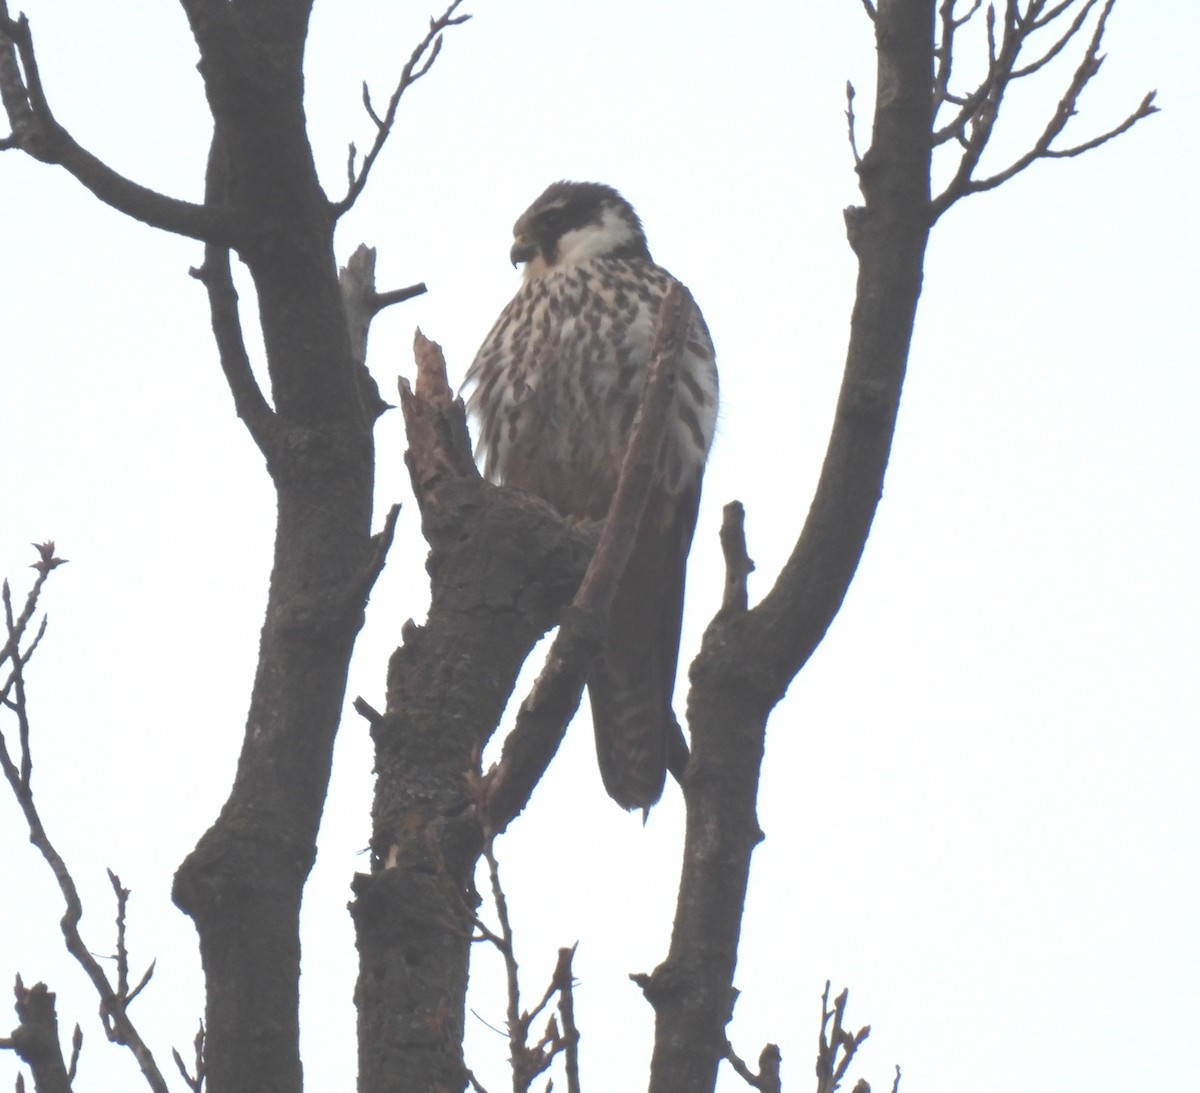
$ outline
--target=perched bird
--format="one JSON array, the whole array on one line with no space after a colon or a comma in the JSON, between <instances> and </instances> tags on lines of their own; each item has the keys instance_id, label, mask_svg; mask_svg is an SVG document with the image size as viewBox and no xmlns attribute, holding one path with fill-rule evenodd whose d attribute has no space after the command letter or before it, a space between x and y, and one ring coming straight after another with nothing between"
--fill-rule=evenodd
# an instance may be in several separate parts
<instances>
[{"instance_id":1,"label":"perched bird","mask_svg":"<svg viewBox=\"0 0 1200 1093\"><path fill-rule=\"evenodd\" d=\"M658 309L673 277L653 262L639 218L630 204L608 185L562 181L552 184L515 223L511 262L524 265L523 284L487 336L467 375L468 407L480 425L477 449L486 477L542 496L567 518L604 519L614 493L648 367ZM703 469L716 426L718 387L714 350L702 316L694 312L651 493L634 551L615 597L606 642L588 681L600 770L606 790L622 807L646 809L661 797L667 768L679 777L688 758L687 746L672 707L683 605L685 568L696 520Z\"/></svg>"}]
</instances>

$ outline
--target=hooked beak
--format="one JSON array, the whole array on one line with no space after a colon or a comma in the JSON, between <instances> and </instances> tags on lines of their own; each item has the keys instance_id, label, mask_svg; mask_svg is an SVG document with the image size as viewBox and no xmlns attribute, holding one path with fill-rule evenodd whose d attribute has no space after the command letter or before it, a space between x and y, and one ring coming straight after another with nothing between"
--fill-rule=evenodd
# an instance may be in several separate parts
<instances>
[{"instance_id":1,"label":"hooked beak","mask_svg":"<svg viewBox=\"0 0 1200 1093\"><path fill-rule=\"evenodd\" d=\"M510 259L514 267L529 261L536 256L538 249L536 243L524 235L516 238L510 251Z\"/></svg>"}]
</instances>

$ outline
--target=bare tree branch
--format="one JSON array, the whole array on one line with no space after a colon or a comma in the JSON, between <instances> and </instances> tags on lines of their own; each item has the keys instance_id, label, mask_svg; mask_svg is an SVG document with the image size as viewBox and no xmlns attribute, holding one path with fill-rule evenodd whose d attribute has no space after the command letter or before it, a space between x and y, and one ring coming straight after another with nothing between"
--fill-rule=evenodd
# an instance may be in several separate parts
<instances>
[{"instance_id":1,"label":"bare tree branch","mask_svg":"<svg viewBox=\"0 0 1200 1093\"><path fill-rule=\"evenodd\" d=\"M52 571L62 565L68 563L66 559L58 558L55 553L55 545L52 541L41 544L33 544L39 555L38 561L30 566L36 570L38 575L28 594L22 610L10 626L4 643L0 648L0 666L6 660L17 654L19 642L23 637L29 622L36 610L37 604L42 588Z\"/></svg>"},{"instance_id":2,"label":"bare tree branch","mask_svg":"<svg viewBox=\"0 0 1200 1093\"><path fill-rule=\"evenodd\" d=\"M229 248L209 244L206 248L204 265L189 271L192 276L203 284L207 292L213 332L221 367L234 400L235 409L259 449L270 460L277 440L277 420L255 377L243 337L236 290L233 284Z\"/></svg>"},{"instance_id":3,"label":"bare tree branch","mask_svg":"<svg viewBox=\"0 0 1200 1093\"><path fill-rule=\"evenodd\" d=\"M1060 149L1053 146L1078 111L1078 103L1088 83L1099 71L1104 58L1098 53L1108 19L1116 0L1106 0L1098 15L1091 38L1058 105L1029 149L1004 168L980 179L974 175L990 141L1006 89L1012 82L1032 75L1059 56L1080 31L1099 0L1086 0L1076 8L1065 30L1033 60L1021 65L1018 61L1034 34L1071 12L1075 0L1065 0L1046 10L1043 0L1036 0L1022 13L1015 0L1007 1L999 43L996 39L994 9L988 7L988 71L983 81L970 93L962 97L951 94L948 87L954 34L964 21L953 18L953 2L946 0L941 9L941 39L938 49L939 64L935 87L939 102L952 102L959 107L952 119L933 134L935 145L954 138L963 148L955 174L942 192L932 200L931 215L936 220L956 201L968 195L996 188L1040 159L1069 158L1091 150L1128 131L1134 124L1157 111L1154 91L1149 92L1135 110L1117 125L1090 139Z\"/></svg>"},{"instance_id":4,"label":"bare tree branch","mask_svg":"<svg viewBox=\"0 0 1200 1093\"><path fill-rule=\"evenodd\" d=\"M736 501L725 505L723 521L720 531L720 538L725 564L725 585L721 609L722 613L737 614L745 612L748 602L748 577L755 567L747 552L744 528L744 509L741 503Z\"/></svg>"},{"instance_id":5,"label":"bare tree branch","mask_svg":"<svg viewBox=\"0 0 1200 1093\"><path fill-rule=\"evenodd\" d=\"M209 207L171 198L125 178L80 146L52 115L40 76L29 23L24 14L14 21L9 15L6 0L0 0L0 92L11 126L10 136L0 139L0 150L19 149L44 163L60 165L104 203L137 220L166 231L206 241L230 243L233 236L232 225L224 215Z\"/></svg>"},{"instance_id":6,"label":"bare tree branch","mask_svg":"<svg viewBox=\"0 0 1200 1093\"><path fill-rule=\"evenodd\" d=\"M574 982L572 963L578 944L560 950L553 982L559 993L559 1006L564 1042L564 1064L568 1093L580 1093L579 1057L578 1053L579 1033L575 1020L573 990Z\"/></svg>"},{"instance_id":7,"label":"bare tree branch","mask_svg":"<svg viewBox=\"0 0 1200 1093\"><path fill-rule=\"evenodd\" d=\"M1035 73L1056 58L1081 29L1097 0L1086 0L1065 32L1038 58L1018 68L1014 68L1012 75L1013 80L1027 77ZM1065 12L1070 5L1066 0L1052 12L1048 13L1043 20L1036 21L1035 26L1039 28L1046 25L1059 15Z\"/></svg>"},{"instance_id":8,"label":"bare tree branch","mask_svg":"<svg viewBox=\"0 0 1200 1093\"><path fill-rule=\"evenodd\" d=\"M177 1049L172 1048L172 1055L180 1074L192 1093L202 1093L205 1078L204 1059L205 1028L202 1020L193 1042L194 1061L193 1070L189 1071Z\"/></svg>"},{"instance_id":9,"label":"bare tree branch","mask_svg":"<svg viewBox=\"0 0 1200 1093\"><path fill-rule=\"evenodd\" d=\"M520 1016L520 1000L519 971L515 955L512 930L507 907L507 900L500 881L498 864L494 852L494 836L489 833L485 838L483 855L487 863L493 901L500 926L500 935L488 934L502 955L506 973L507 1029L509 1039L510 1059L514 1072L514 1089L528 1088L528 1082L522 1087L518 1079L518 1071L526 1048L525 1033Z\"/></svg>"},{"instance_id":10,"label":"bare tree branch","mask_svg":"<svg viewBox=\"0 0 1200 1093\"><path fill-rule=\"evenodd\" d=\"M117 912L116 921L117 933L115 958L118 970L117 995L125 999L126 1008L148 984L152 977L156 966L153 960L136 985L130 991L129 982L129 962L126 941L126 918L128 901L131 891L123 887L117 875L110 868L107 872L117 901Z\"/></svg>"},{"instance_id":11,"label":"bare tree branch","mask_svg":"<svg viewBox=\"0 0 1200 1093\"><path fill-rule=\"evenodd\" d=\"M569 1093L579 1093L577 1048L578 1032L574 1024L571 963L576 947L560 948L557 964L548 986L539 1003L530 1010L522 1010L520 1002L519 971L515 954L514 936L494 848L495 832L486 831L482 853L487 865L492 896L500 926L500 934L494 933L477 915L474 922L480 939L490 942L502 955L506 971L507 1029L514 1093L527 1093L535 1078L546 1072L560 1054L565 1056ZM529 1043L530 1028L557 994L560 1000L561 1032L555 1018L551 1016L541 1037L533 1044Z\"/></svg>"},{"instance_id":12,"label":"bare tree branch","mask_svg":"<svg viewBox=\"0 0 1200 1093\"><path fill-rule=\"evenodd\" d=\"M848 998L848 990L843 990L834 1001L833 1009L829 1008L830 982L826 981L822 1002L822 1017L819 1036L818 1055L816 1067L818 1080L817 1093L835 1093L846 1073L858 1049L870 1034L870 1026L865 1026L856 1033L849 1032L843 1025L845 1008ZM832 1029L828 1030L831 1019L833 1023Z\"/></svg>"},{"instance_id":13,"label":"bare tree branch","mask_svg":"<svg viewBox=\"0 0 1200 1093\"><path fill-rule=\"evenodd\" d=\"M84 1036L81 1028L77 1022L72 1033L72 1047L71 1056L68 1065L68 1078L73 1083L77 1073L77 1068L81 1052Z\"/></svg>"},{"instance_id":14,"label":"bare tree branch","mask_svg":"<svg viewBox=\"0 0 1200 1093\"><path fill-rule=\"evenodd\" d=\"M650 1093L673 1093L712 1088L723 1051L752 852L762 837L755 810L768 715L820 642L841 605L860 559L882 490L908 357L929 229L929 183L933 111L935 6L932 1L880 4L875 21L879 76L871 143L857 172L866 204L847 213L848 234L860 266L844 379L820 479L796 546L772 589L757 607L742 609L743 544L735 521L728 517L727 558L732 558L723 607L707 628L701 650L691 667L688 709L693 754L681 783L687 812L684 856L670 947L664 962L639 981L655 1012L656 1032L650 1079Z\"/></svg>"},{"instance_id":15,"label":"bare tree branch","mask_svg":"<svg viewBox=\"0 0 1200 1093\"><path fill-rule=\"evenodd\" d=\"M348 188L344 197L333 206L334 217L340 217L351 208L365 187L372 168L392 131L401 98L409 87L427 74L436 60L442 47L443 33L449 27L463 24L470 19L470 15L454 15L463 0L453 0L441 15L431 19L428 31L415 48L403 68L397 85L382 116L374 110L366 82L362 92L364 108L377 129L375 138L363 161L360 169L356 169L356 147L351 143L347 164Z\"/></svg>"},{"instance_id":16,"label":"bare tree branch","mask_svg":"<svg viewBox=\"0 0 1200 1093\"><path fill-rule=\"evenodd\" d=\"M62 561L54 557L53 543L39 546L38 578L20 618L14 616L8 582L3 583L3 602L7 635L3 649L12 666L13 698L4 703L17 714L21 752L19 766L12 759L4 738L0 733L0 765L26 821L30 840L51 868L66 907L60 925L67 950L83 968L100 998L102 1019L108 1038L130 1049L153 1093L167 1093L167 1086L150 1051L126 1011L132 996L128 993L127 962L124 953L124 905L119 882L113 882L118 894L118 985L114 989L102 967L85 944L79 932L82 906L73 877L48 835L36 805L32 783L32 762L27 698L24 687L23 668L28 656L21 656L20 635L36 607L36 597L47 575Z\"/></svg>"},{"instance_id":17,"label":"bare tree branch","mask_svg":"<svg viewBox=\"0 0 1200 1093\"><path fill-rule=\"evenodd\" d=\"M857 147L854 110L853 106L855 95L853 84L848 80L846 84L846 91L847 107L845 113L847 124L849 142L856 167L860 165L862 161Z\"/></svg>"},{"instance_id":18,"label":"bare tree branch","mask_svg":"<svg viewBox=\"0 0 1200 1093\"><path fill-rule=\"evenodd\" d=\"M759 1069L756 1074L736 1053L730 1043L726 1040L724 1058L747 1084L763 1093L781 1093L781 1079L780 1074L781 1054L777 1044L767 1044L762 1050L759 1057Z\"/></svg>"},{"instance_id":19,"label":"bare tree branch","mask_svg":"<svg viewBox=\"0 0 1200 1093\"><path fill-rule=\"evenodd\" d=\"M940 31L937 45L934 54L936 62L934 90L935 112L946 101L962 104L962 100L951 95L949 88L954 59L953 41L956 31L970 21L980 8L983 0L975 0L965 14L958 16L954 15L955 0L943 0L939 9ZM939 136L935 134L934 143L940 143Z\"/></svg>"},{"instance_id":20,"label":"bare tree branch","mask_svg":"<svg viewBox=\"0 0 1200 1093\"><path fill-rule=\"evenodd\" d=\"M392 407L381 396L376 382L366 367L367 349L370 325L375 316L385 307L411 298L424 292L426 287L421 284L383 294L377 293L375 285L376 250L360 243L346 264L339 271L339 281L351 342L351 351L358 368L364 404L368 412L376 418Z\"/></svg>"}]
</instances>

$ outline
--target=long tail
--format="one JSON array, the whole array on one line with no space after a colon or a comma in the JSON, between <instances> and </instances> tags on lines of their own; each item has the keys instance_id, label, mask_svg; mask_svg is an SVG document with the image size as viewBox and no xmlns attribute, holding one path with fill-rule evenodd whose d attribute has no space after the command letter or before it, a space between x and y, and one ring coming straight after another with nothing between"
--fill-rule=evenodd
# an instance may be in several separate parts
<instances>
[{"instance_id":1,"label":"long tail","mask_svg":"<svg viewBox=\"0 0 1200 1093\"><path fill-rule=\"evenodd\" d=\"M657 492L652 496L631 558L614 601L605 648L589 677L589 690L601 776L608 794L625 809L648 809L662 794L667 770L681 778L688 756L686 741L672 708L683 606L686 561L695 525L699 489L682 497Z\"/></svg>"}]
</instances>

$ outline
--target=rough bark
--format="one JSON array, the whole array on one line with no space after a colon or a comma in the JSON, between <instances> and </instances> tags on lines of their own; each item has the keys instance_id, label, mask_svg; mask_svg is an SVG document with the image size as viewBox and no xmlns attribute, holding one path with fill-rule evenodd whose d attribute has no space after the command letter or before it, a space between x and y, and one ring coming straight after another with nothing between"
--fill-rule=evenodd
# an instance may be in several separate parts
<instances>
[{"instance_id":1,"label":"rough bark","mask_svg":"<svg viewBox=\"0 0 1200 1093\"><path fill-rule=\"evenodd\" d=\"M467 1080L461 1045L470 943L477 901L472 876L482 844L480 754L496 727L528 651L553 624L578 585L595 542L594 533L568 528L547 504L519 492L490 486L481 479L472 462L461 402L452 400L426 343L416 393L401 389L409 440L409 467L431 551L428 564L433 593L428 619L421 627L409 622L389 668L386 712L373 720L377 781L373 812L372 871L355 877L352 911L358 935L359 1089L364 1093L463 1089Z\"/></svg>"},{"instance_id":2,"label":"rough bark","mask_svg":"<svg viewBox=\"0 0 1200 1093\"><path fill-rule=\"evenodd\" d=\"M278 499L274 559L260 655L235 783L221 814L176 875L175 900L195 921L208 988L206 1011L206 1075L212 1093L298 1093L302 1085L298 1030L299 913L302 888L312 866L350 655L380 558L370 535L373 476L372 409L365 405L359 367L353 357L333 256L333 215L319 184L304 128L301 67L309 4L290 2L230 5L195 2L184 4L201 51L201 73L215 121L205 205L223 210L233 229L231 241L253 276L267 357L271 410L252 397L254 380L237 359L241 344L235 309L214 307L214 325L227 375L242 377L238 408L257 407L252 432L264 453ZM227 255L211 247L201 274L213 296L227 300Z\"/></svg>"},{"instance_id":3,"label":"rough bark","mask_svg":"<svg viewBox=\"0 0 1200 1093\"><path fill-rule=\"evenodd\" d=\"M590 665L601 648L610 606L634 544L648 495L693 304L685 288L676 285L662 302L650 368L613 503L602 528L579 529L564 522L549 505L523 492L489 485L481 479L471 457L462 403L449 394L440 349L417 335L417 391L400 386L409 442L408 463L431 551L428 565L433 592L428 621L419 627L410 622L390 665L386 713L371 716L377 779L373 814L372 871L355 877L354 915L360 958L358 994L361 1093L462 1089L468 1080L461 1047L469 954L475 919L474 870L485 840L519 814L553 755L579 702ZM562 617L561 626L543 672L521 710L498 766L483 778L479 761L533 644Z\"/></svg>"},{"instance_id":4,"label":"rough bark","mask_svg":"<svg viewBox=\"0 0 1200 1093\"><path fill-rule=\"evenodd\" d=\"M55 995L41 982L27 989L18 976L15 987L16 1011L20 1023L9 1038L0 1039L0 1048L13 1050L19 1058L29 1066L33 1077L35 1093L72 1093L72 1074L64 1060L59 1040Z\"/></svg>"},{"instance_id":5,"label":"rough bark","mask_svg":"<svg viewBox=\"0 0 1200 1093\"><path fill-rule=\"evenodd\" d=\"M859 261L859 278L843 385L820 481L798 544L769 595L751 611L737 588L747 572L736 512L727 514L727 555L733 592L705 634L702 650L692 667L688 710L693 752L683 783L687 815L684 861L671 944L667 958L642 985L656 1012L656 1036L650 1084L651 1093L693 1093L714 1088L733 1000L733 977L752 849L761 838L755 807L767 716L816 647L841 604L862 553L881 491L893 433L922 276L923 257L929 229L929 181L934 31L934 0L881 0L876 15L879 78L873 143L858 169L865 206L847 210L848 234Z\"/></svg>"}]
</instances>

